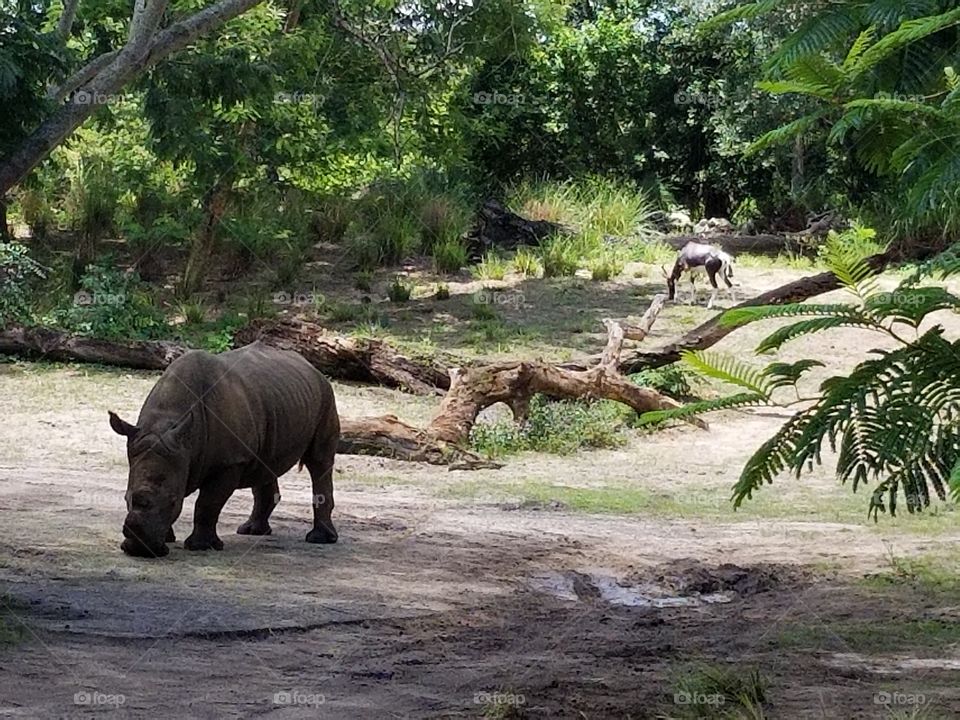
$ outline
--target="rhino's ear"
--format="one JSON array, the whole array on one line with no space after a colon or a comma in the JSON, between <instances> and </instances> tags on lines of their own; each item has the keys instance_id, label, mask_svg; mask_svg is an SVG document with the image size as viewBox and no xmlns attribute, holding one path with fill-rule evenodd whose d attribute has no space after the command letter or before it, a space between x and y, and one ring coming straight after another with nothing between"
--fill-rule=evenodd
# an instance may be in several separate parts
<instances>
[{"instance_id":1,"label":"rhino's ear","mask_svg":"<svg viewBox=\"0 0 960 720\"><path fill-rule=\"evenodd\" d=\"M109 422L112 429L117 433L133 439L139 431L139 428L124 421L118 415L111 411L109 411Z\"/></svg>"}]
</instances>

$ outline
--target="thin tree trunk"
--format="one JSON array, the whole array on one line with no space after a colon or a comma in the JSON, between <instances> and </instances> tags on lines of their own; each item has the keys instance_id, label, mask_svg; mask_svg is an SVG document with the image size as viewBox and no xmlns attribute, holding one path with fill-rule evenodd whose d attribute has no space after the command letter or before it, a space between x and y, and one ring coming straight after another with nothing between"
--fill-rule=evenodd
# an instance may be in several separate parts
<instances>
[{"instance_id":1,"label":"thin tree trunk","mask_svg":"<svg viewBox=\"0 0 960 720\"><path fill-rule=\"evenodd\" d=\"M227 209L230 189L230 183L221 179L207 195L203 202L204 222L194 237L184 271L181 287L181 294L187 298L199 289L204 279L215 250L219 226L223 216Z\"/></svg>"}]
</instances>

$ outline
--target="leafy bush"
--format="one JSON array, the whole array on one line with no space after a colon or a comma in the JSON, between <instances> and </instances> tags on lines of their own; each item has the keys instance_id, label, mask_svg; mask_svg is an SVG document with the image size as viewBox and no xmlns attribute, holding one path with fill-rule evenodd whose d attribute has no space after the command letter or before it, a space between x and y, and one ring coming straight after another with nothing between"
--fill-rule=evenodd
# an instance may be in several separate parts
<instances>
[{"instance_id":1,"label":"leafy bush","mask_svg":"<svg viewBox=\"0 0 960 720\"><path fill-rule=\"evenodd\" d=\"M472 430L470 440L472 447L490 457L499 457L524 451L534 451L565 455L584 449L611 448L622 446L626 442L625 421L633 412L621 404L610 401L551 401L538 394L532 399L527 420L519 426L511 420L476 424Z\"/></svg>"},{"instance_id":2,"label":"leafy bush","mask_svg":"<svg viewBox=\"0 0 960 720\"><path fill-rule=\"evenodd\" d=\"M54 311L53 321L65 329L76 333L111 339L146 339L161 337L167 328L164 315L154 302L146 288L135 273L123 271L113 266L101 265L89 265L80 279L80 289L72 298L69 306L61 307Z\"/></svg>"},{"instance_id":3,"label":"leafy bush","mask_svg":"<svg viewBox=\"0 0 960 720\"><path fill-rule=\"evenodd\" d=\"M114 222L118 211L120 196L119 190L120 184L111 167L102 159L96 158L82 161L79 172L73 175L71 184L65 204L69 224L86 240L92 242L104 237L114 229Z\"/></svg>"},{"instance_id":4,"label":"leafy bush","mask_svg":"<svg viewBox=\"0 0 960 720\"><path fill-rule=\"evenodd\" d=\"M462 240L458 239L448 239L439 243L433 250L433 259L435 270L440 273L457 273L468 263L469 259L468 251Z\"/></svg>"},{"instance_id":5,"label":"leafy bush","mask_svg":"<svg viewBox=\"0 0 960 720\"><path fill-rule=\"evenodd\" d=\"M22 219L29 226L33 238L42 241L47 237L49 229L55 225L55 213L43 190L36 188L27 188L21 192L18 198Z\"/></svg>"},{"instance_id":6,"label":"leafy bush","mask_svg":"<svg viewBox=\"0 0 960 720\"><path fill-rule=\"evenodd\" d=\"M450 299L451 295L449 287L446 283L440 283L437 287L434 297L438 300L445 300Z\"/></svg>"},{"instance_id":7,"label":"leafy bush","mask_svg":"<svg viewBox=\"0 0 960 720\"><path fill-rule=\"evenodd\" d=\"M349 224L352 205L349 199L337 196L330 196L321 200L319 204L310 215L310 229L314 237L320 242L339 244L343 239Z\"/></svg>"},{"instance_id":8,"label":"leafy bush","mask_svg":"<svg viewBox=\"0 0 960 720\"><path fill-rule=\"evenodd\" d=\"M0 242L0 325L15 321L22 322L29 320L31 304L31 285L34 280L46 278L46 269L30 257L28 249L22 244L15 242Z\"/></svg>"}]
</instances>

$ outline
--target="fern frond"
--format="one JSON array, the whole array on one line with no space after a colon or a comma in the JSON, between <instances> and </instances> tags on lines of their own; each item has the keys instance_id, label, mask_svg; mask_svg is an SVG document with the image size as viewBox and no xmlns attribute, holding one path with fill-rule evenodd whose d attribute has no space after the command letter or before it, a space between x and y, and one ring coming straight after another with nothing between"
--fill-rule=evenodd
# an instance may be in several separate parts
<instances>
[{"instance_id":1,"label":"fern frond","mask_svg":"<svg viewBox=\"0 0 960 720\"><path fill-rule=\"evenodd\" d=\"M798 119L764 134L752 142L745 150L746 156L751 156L777 145L782 145L813 128L822 119L828 114L829 109L822 109Z\"/></svg>"},{"instance_id":2,"label":"fern frond","mask_svg":"<svg viewBox=\"0 0 960 720\"><path fill-rule=\"evenodd\" d=\"M859 327L865 329L877 330L877 323L863 315L850 316L837 316L819 317L794 323L778 329L762 340L756 349L757 353L765 353L777 350L790 341L828 330L843 327Z\"/></svg>"},{"instance_id":3,"label":"fern frond","mask_svg":"<svg viewBox=\"0 0 960 720\"><path fill-rule=\"evenodd\" d=\"M945 309L960 309L960 298L941 287L909 287L902 285L891 293L877 293L868 297L864 305L865 311L879 319L888 319L909 325L914 328L918 327L928 314Z\"/></svg>"},{"instance_id":4,"label":"fern frond","mask_svg":"<svg viewBox=\"0 0 960 720\"><path fill-rule=\"evenodd\" d=\"M805 373L816 367L824 367L824 363L817 360L809 359L805 359L793 363L775 362L770 364L764 369L763 373L770 379L771 387L778 388L796 385Z\"/></svg>"},{"instance_id":5,"label":"fern frond","mask_svg":"<svg viewBox=\"0 0 960 720\"><path fill-rule=\"evenodd\" d=\"M757 88L764 91L775 95L792 94L798 94L819 97L823 99L832 99L834 92L833 88L824 83L817 84L802 82L781 80L779 81L761 81L755 84Z\"/></svg>"},{"instance_id":6,"label":"fern frond","mask_svg":"<svg viewBox=\"0 0 960 720\"><path fill-rule=\"evenodd\" d=\"M903 22L898 29L882 38L863 53L859 60L850 70L850 76L855 77L872 69L895 53L909 45L952 26L960 24L960 8L956 8L947 12Z\"/></svg>"},{"instance_id":7,"label":"fern frond","mask_svg":"<svg viewBox=\"0 0 960 720\"><path fill-rule=\"evenodd\" d=\"M718 322L722 327L736 327L764 320L809 316L846 318L852 320L862 319L863 315L857 309L848 304L838 304L790 303L792 304L746 306L733 308L725 312L719 317Z\"/></svg>"},{"instance_id":8,"label":"fern frond","mask_svg":"<svg viewBox=\"0 0 960 720\"><path fill-rule=\"evenodd\" d=\"M798 0L760 0L756 2L750 2L734 7L707 20L697 28L701 31L707 31L714 30L738 21L749 20L766 15L782 6L795 4Z\"/></svg>"},{"instance_id":9,"label":"fern frond","mask_svg":"<svg viewBox=\"0 0 960 720\"><path fill-rule=\"evenodd\" d=\"M702 401L687 404L677 408L645 412L638 417L638 424L643 425L653 424L672 420L681 420L707 413L743 407L767 405L767 399L761 395L749 392L736 394L722 398Z\"/></svg>"},{"instance_id":10,"label":"fern frond","mask_svg":"<svg viewBox=\"0 0 960 720\"><path fill-rule=\"evenodd\" d=\"M846 75L856 66L866 49L875 41L877 32L876 26L872 26L861 32L849 50L841 66L841 71Z\"/></svg>"},{"instance_id":11,"label":"fern frond","mask_svg":"<svg viewBox=\"0 0 960 720\"><path fill-rule=\"evenodd\" d=\"M769 399L771 388L768 379L764 376L763 371L732 357L717 353L706 351L683 351L680 359L700 374L731 384L744 388L753 394Z\"/></svg>"}]
</instances>

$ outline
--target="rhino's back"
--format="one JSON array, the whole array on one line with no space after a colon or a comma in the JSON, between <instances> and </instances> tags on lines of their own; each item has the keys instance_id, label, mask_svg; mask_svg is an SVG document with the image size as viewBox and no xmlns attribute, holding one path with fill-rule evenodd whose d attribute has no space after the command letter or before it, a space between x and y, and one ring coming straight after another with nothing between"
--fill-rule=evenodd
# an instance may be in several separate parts
<instances>
[{"instance_id":1,"label":"rhino's back","mask_svg":"<svg viewBox=\"0 0 960 720\"><path fill-rule=\"evenodd\" d=\"M214 356L208 355L195 361L201 364L206 388L203 400L209 450L228 464L240 456L249 461L251 455L282 473L303 455L320 428L336 425L336 409L332 390L326 378L297 353L280 350L258 343Z\"/></svg>"}]
</instances>

